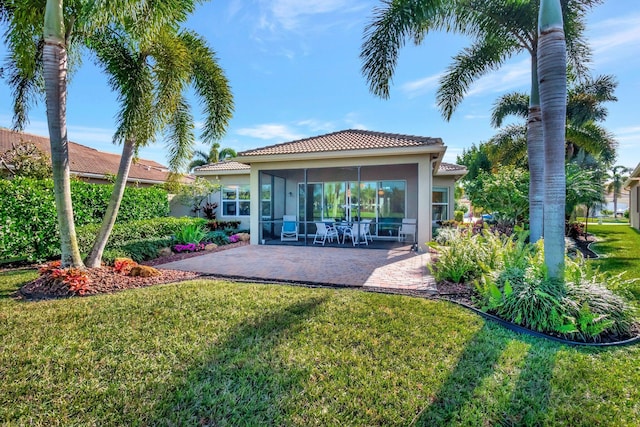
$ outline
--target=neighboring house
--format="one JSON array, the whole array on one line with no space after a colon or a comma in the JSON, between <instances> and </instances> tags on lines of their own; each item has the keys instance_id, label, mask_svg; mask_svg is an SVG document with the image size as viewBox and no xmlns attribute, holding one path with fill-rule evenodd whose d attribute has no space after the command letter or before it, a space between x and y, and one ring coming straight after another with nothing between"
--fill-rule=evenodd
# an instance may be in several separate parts
<instances>
[{"instance_id":1,"label":"neighboring house","mask_svg":"<svg viewBox=\"0 0 640 427\"><path fill-rule=\"evenodd\" d=\"M624 187L629 190L629 218L631 227L632 227L640 231L640 163L631 174L628 180L625 182Z\"/></svg>"},{"instance_id":2,"label":"neighboring house","mask_svg":"<svg viewBox=\"0 0 640 427\"><path fill-rule=\"evenodd\" d=\"M359 218L372 220L371 235L379 240L395 240L403 218L417 219L417 241L423 249L432 236L433 221L453 219L454 207L454 183L466 173L466 167L441 162L446 149L441 139L358 130L345 130L333 133L241 152L233 161L204 166L196 169L195 175L217 180L222 184L222 191L211 200L219 204L219 218L250 220L251 244L257 244L263 240L279 240L284 215L296 215L301 235L314 236L316 221L337 220L355 221Z\"/></svg>"},{"instance_id":3,"label":"neighboring house","mask_svg":"<svg viewBox=\"0 0 640 427\"><path fill-rule=\"evenodd\" d=\"M111 182L109 177L117 174L121 156L117 154L104 152L69 141L69 151L70 173L85 181L95 183L106 183ZM157 184L162 184L168 180L169 170L164 166L152 160L138 159L131 167L127 181L129 185L147 186ZM48 138L31 134L12 131L4 128L0 128L0 154L13 148L13 144L32 143L40 150L50 156L50 143ZM185 177L182 182L193 182L192 177Z\"/></svg>"}]
</instances>

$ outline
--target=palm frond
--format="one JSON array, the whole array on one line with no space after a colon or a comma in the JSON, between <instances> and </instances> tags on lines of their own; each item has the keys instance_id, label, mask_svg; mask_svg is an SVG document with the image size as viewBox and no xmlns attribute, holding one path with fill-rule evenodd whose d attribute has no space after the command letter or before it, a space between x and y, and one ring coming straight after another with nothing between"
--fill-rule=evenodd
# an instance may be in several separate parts
<instances>
[{"instance_id":1,"label":"palm frond","mask_svg":"<svg viewBox=\"0 0 640 427\"><path fill-rule=\"evenodd\" d=\"M233 97L230 86L223 69L219 65L214 51L208 46L203 38L192 32L184 32L180 35L184 43L189 49L191 61L193 80L195 91L203 107L205 117L202 135L202 139L206 142L221 138L224 134L229 121L233 113Z\"/></svg>"},{"instance_id":2,"label":"palm frond","mask_svg":"<svg viewBox=\"0 0 640 427\"><path fill-rule=\"evenodd\" d=\"M374 94L386 100L389 96L389 86L396 68L399 51L412 36L418 45L426 33L431 29L443 23L442 17L449 16L449 9L446 1L438 0L419 1L413 0L383 0L381 7L374 8L372 22L365 28L364 41L361 47L362 72L368 82L370 91Z\"/></svg>"},{"instance_id":3,"label":"palm frond","mask_svg":"<svg viewBox=\"0 0 640 427\"><path fill-rule=\"evenodd\" d=\"M491 119L492 126L497 127L502 126L503 120L508 116L513 115L525 119L528 117L529 97L527 94L515 92L503 95L494 103Z\"/></svg>"},{"instance_id":4,"label":"palm frond","mask_svg":"<svg viewBox=\"0 0 640 427\"><path fill-rule=\"evenodd\" d=\"M592 121L579 126L575 126L571 124L567 124L566 137L567 141L581 148L586 152L596 157L605 163L610 164L615 160L617 147L617 143L612 134L602 127Z\"/></svg>"},{"instance_id":5,"label":"palm frond","mask_svg":"<svg viewBox=\"0 0 640 427\"><path fill-rule=\"evenodd\" d=\"M193 119L190 112L190 107L185 98L181 97L175 110L171 121L168 127L166 148L168 152L168 162L170 170L177 172L186 168L193 154L193 148L195 141Z\"/></svg>"},{"instance_id":6,"label":"palm frond","mask_svg":"<svg viewBox=\"0 0 640 427\"><path fill-rule=\"evenodd\" d=\"M499 37L489 36L476 42L470 48L466 48L454 57L454 62L448 67L447 72L440 81L440 86L437 93L437 103L444 118L449 120L456 108L462 100L472 84L481 76L499 68L509 57L521 49L514 40Z\"/></svg>"},{"instance_id":7,"label":"palm frond","mask_svg":"<svg viewBox=\"0 0 640 427\"><path fill-rule=\"evenodd\" d=\"M526 141L527 129L525 124L518 125L509 125L499 131L495 136L491 138L487 146L490 159L494 165L498 164L503 165L515 165L521 167L526 165L527 153L527 139Z\"/></svg>"}]
</instances>

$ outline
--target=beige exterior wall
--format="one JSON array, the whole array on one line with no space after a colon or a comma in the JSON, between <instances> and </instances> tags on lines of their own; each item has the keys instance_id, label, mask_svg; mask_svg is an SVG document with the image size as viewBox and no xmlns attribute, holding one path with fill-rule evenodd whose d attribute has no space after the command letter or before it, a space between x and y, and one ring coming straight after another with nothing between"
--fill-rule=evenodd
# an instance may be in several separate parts
<instances>
[{"instance_id":1,"label":"beige exterior wall","mask_svg":"<svg viewBox=\"0 0 640 427\"><path fill-rule=\"evenodd\" d=\"M640 181L634 181L634 185L631 186L629 192L629 212L630 226L640 231Z\"/></svg>"},{"instance_id":2,"label":"beige exterior wall","mask_svg":"<svg viewBox=\"0 0 640 427\"><path fill-rule=\"evenodd\" d=\"M236 185L246 185L250 184L250 176L248 171L239 173L219 175L199 175L212 182L220 184L222 187ZM223 221L241 221L239 228L244 229L249 229L251 222L250 216L228 216L222 215L222 204L221 193L220 191L212 193L207 200L212 203L217 203L218 207L216 209L216 219ZM260 194L253 192L253 188L251 188L251 211L252 213L254 208L253 204L254 194ZM192 212L190 216L194 216Z\"/></svg>"}]
</instances>

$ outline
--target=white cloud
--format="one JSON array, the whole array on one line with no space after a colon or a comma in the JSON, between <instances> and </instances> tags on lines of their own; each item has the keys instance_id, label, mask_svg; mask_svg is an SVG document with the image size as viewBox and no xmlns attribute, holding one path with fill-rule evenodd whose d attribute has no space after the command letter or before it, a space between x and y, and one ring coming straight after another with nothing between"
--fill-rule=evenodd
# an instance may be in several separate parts
<instances>
[{"instance_id":1,"label":"white cloud","mask_svg":"<svg viewBox=\"0 0 640 427\"><path fill-rule=\"evenodd\" d=\"M466 114L468 115L464 115L464 119L472 120L481 119L486 119L490 118L490 115L474 114Z\"/></svg>"},{"instance_id":2,"label":"white cloud","mask_svg":"<svg viewBox=\"0 0 640 427\"><path fill-rule=\"evenodd\" d=\"M439 73L437 74L420 79L408 82L403 84L400 88L409 98L413 98L427 93L434 89L437 85L439 81L443 74Z\"/></svg>"},{"instance_id":3,"label":"white cloud","mask_svg":"<svg viewBox=\"0 0 640 427\"><path fill-rule=\"evenodd\" d=\"M510 90L530 86L531 78L531 62L529 57L519 62L505 65L498 70L481 78L472 85L466 95L467 97L489 93L503 93Z\"/></svg>"},{"instance_id":4,"label":"white cloud","mask_svg":"<svg viewBox=\"0 0 640 427\"><path fill-rule=\"evenodd\" d=\"M350 112L345 116L344 121L350 129L367 130L369 129L369 127L361 122L360 118L358 113L354 112Z\"/></svg>"},{"instance_id":5,"label":"white cloud","mask_svg":"<svg viewBox=\"0 0 640 427\"><path fill-rule=\"evenodd\" d=\"M637 30L640 25L640 14L633 15L609 19L596 23L591 28L590 43L593 49L594 59L599 64L616 61L627 60L634 55L630 51L635 51L637 57L638 49L640 42L640 31Z\"/></svg>"},{"instance_id":6,"label":"white cloud","mask_svg":"<svg viewBox=\"0 0 640 427\"><path fill-rule=\"evenodd\" d=\"M302 126L308 128L312 132L329 132L334 131L336 127L334 123L329 121L324 121L313 119L307 119L305 120L301 120L295 123L298 126Z\"/></svg>"},{"instance_id":7,"label":"white cloud","mask_svg":"<svg viewBox=\"0 0 640 427\"><path fill-rule=\"evenodd\" d=\"M307 18L318 15L339 12L343 13L361 9L363 5L354 4L353 0L308 0L304 1L296 0L268 0L262 2L264 6L264 14L260 17L261 28L268 28L272 29L279 27L289 31L302 28Z\"/></svg>"},{"instance_id":8,"label":"white cloud","mask_svg":"<svg viewBox=\"0 0 640 427\"><path fill-rule=\"evenodd\" d=\"M238 129L236 133L240 135L267 140L272 140L274 139L284 141L288 141L300 139L304 137L304 135L298 133L287 126L282 124L262 124L251 127Z\"/></svg>"}]
</instances>

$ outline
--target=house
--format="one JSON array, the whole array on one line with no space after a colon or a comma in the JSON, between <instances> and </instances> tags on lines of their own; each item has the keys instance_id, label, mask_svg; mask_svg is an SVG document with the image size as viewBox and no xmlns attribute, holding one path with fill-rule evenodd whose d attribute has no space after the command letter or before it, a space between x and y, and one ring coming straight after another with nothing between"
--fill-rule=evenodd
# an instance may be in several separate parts
<instances>
[{"instance_id":1,"label":"house","mask_svg":"<svg viewBox=\"0 0 640 427\"><path fill-rule=\"evenodd\" d=\"M624 186L629 192L629 219L631 227L632 227L640 231L640 164L638 164L631 174L629 178L625 183Z\"/></svg>"},{"instance_id":2,"label":"house","mask_svg":"<svg viewBox=\"0 0 640 427\"><path fill-rule=\"evenodd\" d=\"M110 176L116 176L121 156L117 154L104 152L79 144L69 141L69 153L70 173L85 181L95 183L107 183L111 182ZM169 170L164 166L152 160L139 159L131 165L127 181L129 185L147 186L166 182L169 176ZM50 143L48 138L21 132L17 132L4 128L0 128L0 154L12 149L14 145L22 143L32 143L42 152L50 156ZM187 177L182 180L191 183L193 178Z\"/></svg>"},{"instance_id":3,"label":"house","mask_svg":"<svg viewBox=\"0 0 640 427\"><path fill-rule=\"evenodd\" d=\"M295 215L302 240L315 234L315 222L337 220L352 222L367 219L371 221L371 234L374 239L396 241L403 218L416 220L417 230L416 240L423 247L431 239L434 222L453 218L454 208L454 183L466 173L465 167L441 162L446 149L441 139L361 130L346 130L241 152L233 161L204 166L195 170L195 175L218 180L223 188L212 200L219 204L219 218L248 220L251 232L251 244L279 240L284 215Z\"/></svg>"}]
</instances>

